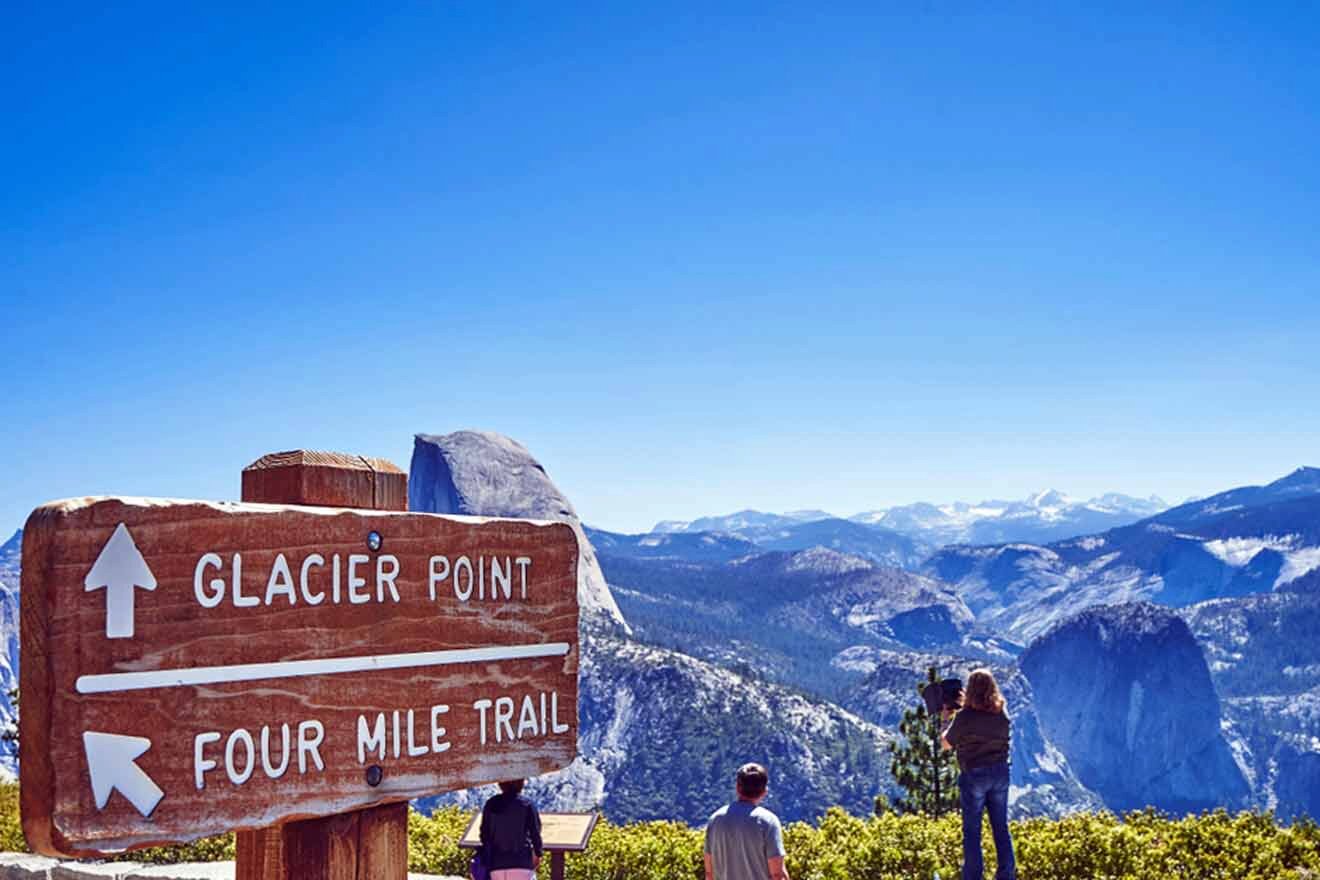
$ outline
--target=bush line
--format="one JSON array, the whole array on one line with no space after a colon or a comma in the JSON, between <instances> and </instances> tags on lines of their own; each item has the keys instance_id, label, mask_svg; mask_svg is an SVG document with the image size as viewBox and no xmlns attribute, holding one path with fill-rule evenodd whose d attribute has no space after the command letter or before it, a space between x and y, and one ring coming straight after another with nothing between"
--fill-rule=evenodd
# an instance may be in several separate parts
<instances>
[{"instance_id":1,"label":"bush line","mask_svg":"<svg viewBox=\"0 0 1320 880\"><path fill-rule=\"evenodd\" d=\"M1012 823L1021 880L1166 880L1320 880L1320 827L1310 819L1284 825L1269 814L1210 812L1176 819L1148 809L1118 817L1108 813L1083 813L1056 820L1035 818ZM889 814L861 819L834 807L815 824L796 822L786 826L787 867L794 880L930 880L937 871L941 878L957 878L961 849L961 828L956 814L935 820L923 816ZM702 831L676 821L649 821L618 825L602 820L597 826L588 852L567 856L568 880L703 880ZM473 813L446 807L427 817L413 810L409 817L409 871L466 876L470 854L456 845ZM233 834L187 844L137 851L124 858L160 863L233 859ZM17 785L0 786L0 851L27 851L19 821ZM993 873L994 859L986 830L987 876ZM549 877L548 859L540 874Z\"/></svg>"}]
</instances>

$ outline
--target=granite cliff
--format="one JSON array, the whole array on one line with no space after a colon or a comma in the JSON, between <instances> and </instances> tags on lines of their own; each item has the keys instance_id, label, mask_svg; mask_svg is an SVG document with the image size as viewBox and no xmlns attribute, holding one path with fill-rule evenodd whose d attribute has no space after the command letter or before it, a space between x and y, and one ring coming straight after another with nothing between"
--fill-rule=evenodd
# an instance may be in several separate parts
<instances>
[{"instance_id":1,"label":"granite cliff","mask_svg":"<svg viewBox=\"0 0 1320 880\"><path fill-rule=\"evenodd\" d=\"M1079 780L1114 810L1136 809L1153 804L1173 812L1245 806L1250 794L1248 778L1223 732L1221 706L1202 652L1187 624L1171 611L1147 602L1093 608L1057 625L1029 646L1020 659L1021 670L1031 684L1042 731L1067 757Z\"/></svg>"}]
</instances>

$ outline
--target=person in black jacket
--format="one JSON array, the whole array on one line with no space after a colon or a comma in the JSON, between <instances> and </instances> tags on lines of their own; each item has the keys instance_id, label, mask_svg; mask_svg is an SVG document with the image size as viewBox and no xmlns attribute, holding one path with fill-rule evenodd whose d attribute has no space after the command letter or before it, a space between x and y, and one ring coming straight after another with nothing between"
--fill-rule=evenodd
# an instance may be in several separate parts
<instances>
[{"instance_id":1,"label":"person in black jacket","mask_svg":"<svg viewBox=\"0 0 1320 880\"><path fill-rule=\"evenodd\" d=\"M480 829L481 848L481 861L490 872L492 880L532 880L541 860L542 852L541 821L538 811L532 802L521 795L525 780L513 780L499 783L501 793L490 798L483 807Z\"/></svg>"}]
</instances>

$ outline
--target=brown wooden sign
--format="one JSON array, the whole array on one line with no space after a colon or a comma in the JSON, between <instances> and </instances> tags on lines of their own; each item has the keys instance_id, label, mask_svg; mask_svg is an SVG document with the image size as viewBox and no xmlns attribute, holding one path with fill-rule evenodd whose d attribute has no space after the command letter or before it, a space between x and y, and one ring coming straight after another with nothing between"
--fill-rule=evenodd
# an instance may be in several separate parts
<instances>
[{"instance_id":1,"label":"brown wooden sign","mask_svg":"<svg viewBox=\"0 0 1320 880\"><path fill-rule=\"evenodd\" d=\"M30 845L45 854L86 855L270 825L562 768L576 756L578 658L577 541L569 525L411 513L130 498L89 498L53 503L35 511L25 526L22 577L21 750L23 827Z\"/></svg>"}]
</instances>

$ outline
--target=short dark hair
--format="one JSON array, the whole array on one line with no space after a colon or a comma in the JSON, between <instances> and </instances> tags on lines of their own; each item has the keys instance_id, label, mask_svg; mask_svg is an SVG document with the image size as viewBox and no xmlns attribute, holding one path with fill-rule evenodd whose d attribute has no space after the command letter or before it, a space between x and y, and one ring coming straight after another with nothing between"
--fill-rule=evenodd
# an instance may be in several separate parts
<instances>
[{"instance_id":1,"label":"short dark hair","mask_svg":"<svg viewBox=\"0 0 1320 880\"><path fill-rule=\"evenodd\" d=\"M740 795L747 798L756 798L764 794L768 786L768 774L765 768L755 763L746 763L737 770L737 790Z\"/></svg>"},{"instance_id":2,"label":"short dark hair","mask_svg":"<svg viewBox=\"0 0 1320 880\"><path fill-rule=\"evenodd\" d=\"M517 780L501 781L498 786L505 795L516 795L521 793L525 784L525 780L519 779Z\"/></svg>"}]
</instances>

